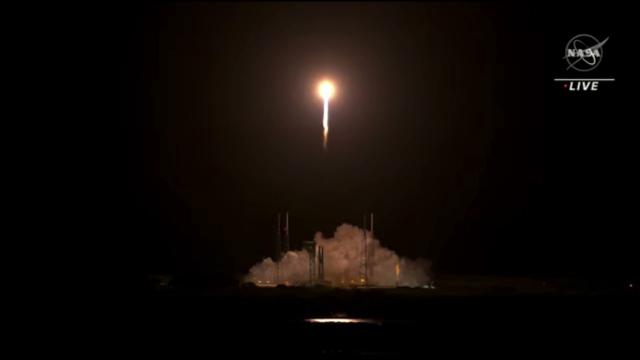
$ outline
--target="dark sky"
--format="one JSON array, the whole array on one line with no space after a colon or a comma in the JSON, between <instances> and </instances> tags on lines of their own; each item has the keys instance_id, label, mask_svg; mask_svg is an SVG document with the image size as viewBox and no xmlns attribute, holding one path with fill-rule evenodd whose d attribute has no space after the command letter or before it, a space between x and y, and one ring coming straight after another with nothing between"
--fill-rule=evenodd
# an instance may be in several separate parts
<instances>
[{"instance_id":1,"label":"dark sky","mask_svg":"<svg viewBox=\"0 0 640 360\"><path fill-rule=\"evenodd\" d=\"M625 243L616 236L609 194L615 192L609 179L616 165L602 160L605 153L594 145L593 136L613 136L596 123L614 106L615 89L569 97L551 79L566 75L562 58L566 41L580 31L611 38L606 49L608 62L598 69L603 76L616 69L616 32L607 9L598 11L600 21L577 30L563 19L571 9L552 11L532 6L511 7L479 4L349 4L299 3L265 4L185 4L108 8L109 20L101 30L105 40L104 60L117 72L117 99L107 105L119 121L108 125L113 132L104 173L109 190L104 203L110 214L103 235L106 245L122 256L125 272L133 277L162 271L212 279L221 284L231 283L257 261L273 254L275 213L290 210L293 247L312 238L317 230L329 236L341 222L359 223L365 210L376 213L376 236L402 256L431 258L436 273L451 273L548 276L626 276L631 266ZM316 82L326 75L335 81L339 92L330 107L331 128L327 153L322 152L322 103L315 93Z\"/></svg>"}]
</instances>

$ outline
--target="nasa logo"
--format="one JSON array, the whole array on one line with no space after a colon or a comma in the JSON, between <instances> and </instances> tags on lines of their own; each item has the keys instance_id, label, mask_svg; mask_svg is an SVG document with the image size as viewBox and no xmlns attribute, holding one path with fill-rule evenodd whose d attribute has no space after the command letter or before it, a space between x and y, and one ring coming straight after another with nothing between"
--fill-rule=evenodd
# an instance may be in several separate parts
<instances>
[{"instance_id":1,"label":"nasa logo","mask_svg":"<svg viewBox=\"0 0 640 360\"><path fill-rule=\"evenodd\" d=\"M593 70L599 65L603 57L603 45L608 41L608 37L601 42L592 35L584 34L579 34L570 39L565 48L565 58L568 64L567 70L571 69L582 72L587 72Z\"/></svg>"},{"instance_id":2,"label":"nasa logo","mask_svg":"<svg viewBox=\"0 0 640 360\"><path fill-rule=\"evenodd\" d=\"M588 72L594 70L602 62L604 51L603 46L609 40L609 36L602 41L600 41L592 35L584 34L579 34L570 39L566 45L563 59L567 62L568 66L565 70L569 71L573 70L581 72ZM594 92L599 91L600 82L612 82L616 80L611 77L596 77L592 78L555 78L554 81L561 82L563 88L571 92Z\"/></svg>"}]
</instances>

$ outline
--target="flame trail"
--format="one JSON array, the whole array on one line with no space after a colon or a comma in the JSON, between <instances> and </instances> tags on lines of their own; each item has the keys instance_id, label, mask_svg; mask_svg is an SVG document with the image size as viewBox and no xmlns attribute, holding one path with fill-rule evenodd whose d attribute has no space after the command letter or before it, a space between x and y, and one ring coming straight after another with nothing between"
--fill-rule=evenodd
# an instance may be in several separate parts
<instances>
[{"instance_id":1,"label":"flame trail","mask_svg":"<svg viewBox=\"0 0 640 360\"><path fill-rule=\"evenodd\" d=\"M329 99L334 95L335 89L334 85L328 80L323 80L319 85L318 90L318 94L323 98L324 102L323 129L324 127L323 136L323 148L326 152L327 147L329 128L329 113L328 109L329 103Z\"/></svg>"},{"instance_id":2,"label":"flame trail","mask_svg":"<svg viewBox=\"0 0 640 360\"><path fill-rule=\"evenodd\" d=\"M324 107L323 126L324 130L323 135L323 147L326 151L328 138L329 128L329 116L328 109L329 99L327 96L324 100Z\"/></svg>"}]
</instances>

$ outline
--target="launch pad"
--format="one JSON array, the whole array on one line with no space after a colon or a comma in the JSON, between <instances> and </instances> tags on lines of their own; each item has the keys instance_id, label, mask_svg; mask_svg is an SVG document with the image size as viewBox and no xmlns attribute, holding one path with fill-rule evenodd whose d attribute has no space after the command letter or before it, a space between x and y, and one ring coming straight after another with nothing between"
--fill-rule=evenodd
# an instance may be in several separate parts
<instances>
[{"instance_id":1,"label":"launch pad","mask_svg":"<svg viewBox=\"0 0 640 360\"><path fill-rule=\"evenodd\" d=\"M267 258L253 266L243 280L258 287L327 287L352 289L389 288L404 286L417 288L431 285L431 280L428 274L428 262L423 260L412 260L398 256L395 252L381 245L380 241L374 237L374 213L363 214L362 227L344 223L338 227L332 238L326 238L319 232L313 240L302 241L301 250L292 250L290 244L290 219L288 211L276 215L275 244L275 253L273 257Z\"/></svg>"}]
</instances>

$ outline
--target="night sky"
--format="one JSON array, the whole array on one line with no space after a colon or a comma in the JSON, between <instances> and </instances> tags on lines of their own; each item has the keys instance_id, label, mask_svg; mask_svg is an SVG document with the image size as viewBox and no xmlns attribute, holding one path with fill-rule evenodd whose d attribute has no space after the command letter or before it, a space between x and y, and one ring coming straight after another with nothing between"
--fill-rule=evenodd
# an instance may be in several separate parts
<instances>
[{"instance_id":1,"label":"night sky","mask_svg":"<svg viewBox=\"0 0 640 360\"><path fill-rule=\"evenodd\" d=\"M551 11L533 6L512 7L480 4L290 3L191 4L187 3L108 8L95 17L99 24L103 60L114 88L104 106L104 133L112 134L102 152L99 231L93 231L99 244L120 257L107 267L132 282L154 273L172 273L190 281L232 285L256 262L274 253L275 213L290 210L292 247L297 248L319 230L329 237L340 223L360 224L364 211L376 214L376 237L401 256L430 258L435 273L486 274L510 276L629 277L632 263L628 241L619 229L624 218L612 210L622 191L613 185L621 160L608 156L617 151L601 144L615 143L615 126L602 127L602 120L616 122L616 88L604 88L598 94L566 94L552 78L568 76L562 58L565 44L573 35L583 32L610 38L599 74L618 77L616 28L607 10L598 10L599 21L577 28L562 17L574 9ZM316 94L316 84L325 76L336 82L337 96L331 101L329 145L325 153L322 147L322 101Z\"/></svg>"}]
</instances>

